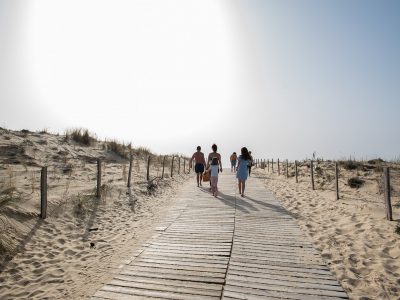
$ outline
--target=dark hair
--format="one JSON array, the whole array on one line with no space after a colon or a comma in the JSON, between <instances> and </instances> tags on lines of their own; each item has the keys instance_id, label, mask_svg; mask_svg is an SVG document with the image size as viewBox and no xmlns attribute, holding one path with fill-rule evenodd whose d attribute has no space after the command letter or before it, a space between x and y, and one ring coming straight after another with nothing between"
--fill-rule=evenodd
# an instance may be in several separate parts
<instances>
[{"instance_id":1,"label":"dark hair","mask_svg":"<svg viewBox=\"0 0 400 300\"><path fill-rule=\"evenodd\" d=\"M201 147L199 146L197 146L197 150L201 150Z\"/></svg>"},{"instance_id":2,"label":"dark hair","mask_svg":"<svg viewBox=\"0 0 400 300\"><path fill-rule=\"evenodd\" d=\"M215 144L212 145L212 149L215 153L217 150L217 145Z\"/></svg>"},{"instance_id":3,"label":"dark hair","mask_svg":"<svg viewBox=\"0 0 400 300\"><path fill-rule=\"evenodd\" d=\"M251 160L250 154L249 153L246 147L242 147L244 148L241 148L241 154L243 159L247 160Z\"/></svg>"},{"instance_id":4,"label":"dark hair","mask_svg":"<svg viewBox=\"0 0 400 300\"><path fill-rule=\"evenodd\" d=\"M236 155L236 152L234 152L232 153Z\"/></svg>"}]
</instances>

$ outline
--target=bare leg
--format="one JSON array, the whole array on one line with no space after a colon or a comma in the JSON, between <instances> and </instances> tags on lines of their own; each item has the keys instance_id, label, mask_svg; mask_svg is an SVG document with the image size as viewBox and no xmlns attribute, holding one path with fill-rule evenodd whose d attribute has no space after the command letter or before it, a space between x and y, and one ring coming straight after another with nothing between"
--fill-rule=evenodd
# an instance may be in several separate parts
<instances>
[{"instance_id":1,"label":"bare leg","mask_svg":"<svg viewBox=\"0 0 400 300\"><path fill-rule=\"evenodd\" d=\"M200 173L197 173L196 176L197 182L197 186L199 186L200 180Z\"/></svg>"},{"instance_id":2,"label":"bare leg","mask_svg":"<svg viewBox=\"0 0 400 300\"><path fill-rule=\"evenodd\" d=\"M245 181L242 181L242 191L241 195L244 197L245 185Z\"/></svg>"}]
</instances>

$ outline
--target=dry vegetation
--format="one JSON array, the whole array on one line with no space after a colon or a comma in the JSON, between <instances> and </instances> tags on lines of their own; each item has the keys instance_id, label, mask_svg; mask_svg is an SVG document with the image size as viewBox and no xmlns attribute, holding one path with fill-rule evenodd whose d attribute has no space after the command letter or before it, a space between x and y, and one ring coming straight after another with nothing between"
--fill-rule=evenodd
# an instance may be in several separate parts
<instances>
[{"instance_id":1,"label":"dry vegetation","mask_svg":"<svg viewBox=\"0 0 400 300\"><path fill-rule=\"evenodd\" d=\"M169 189L174 181L170 177L170 158L166 159L164 176L165 180L159 180L162 174L162 160L160 156L152 154L149 149L142 147L136 149L115 140L107 141L98 141L95 135L84 129L75 129L67 131L64 136L51 134L45 132L13 131L0 128L0 272L2 263L14 255L26 241L27 236L37 224L40 210L40 170L42 166L48 166L48 214L50 218L54 217L65 210L71 209L77 218L85 219L90 211L94 209L97 167L96 162L99 157L102 162L102 201L109 202L115 197L126 197L126 185L130 154L132 154L133 162L131 198L144 197L157 197L163 193L163 189ZM146 165L148 156L152 156L150 170L150 183L146 179ZM178 171L175 163L174 172L176 175Z\"/></svg>"}]
</instances>

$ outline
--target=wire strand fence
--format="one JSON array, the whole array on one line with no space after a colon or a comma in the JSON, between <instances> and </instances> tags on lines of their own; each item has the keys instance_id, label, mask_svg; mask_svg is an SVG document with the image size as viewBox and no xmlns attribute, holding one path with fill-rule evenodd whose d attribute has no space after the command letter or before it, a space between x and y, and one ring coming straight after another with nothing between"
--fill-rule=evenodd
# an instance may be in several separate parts
<instances>
[{"instance_id":1,"label":"wire strand fence","mask_svg":"<svg viewBox=\"0 0 400 300\"><path fill-rule=\"evenodd\" d=\"M48 214L56 210L61 204L78 195L88 195L98 199L106 198L112 188L116 186L123 187L130 189L135 185L139 185L150 191L156 187L158 181L186 174L190 171L188 167L188 158L180 155L173 155L159 156L151 154L139 156L135 156L131 154L128 160L113 161L108 159L84 156L80 157L66 157L60 161L54 161L41 167L34 166L6 164L0 165L0 208L12 203L24 204L35 198L32 210L37 212L43 220Z\"/></svg>"},{"instance_id":2,"label":"wire strand fence","mask_svg":"<svg viewBox=\"0 0 400 300\"><path fill-rule=\"evenodd\" d=\"M294 179L296 183L309 183L310 189L315 190L323 189L333 192L333 198L339 200L343 194L351 194L351 189L358 189L365 185L369 186L376 191L377 197L370 201L377 203L384 204L386 213L386 217L389 221L393 221L393 207L400 207L400 164L385 162L377 160L372 160L368 162L349 161L314 160L292 161L276 159L255 159L255 167L260 168L269 173L273 173L279 176L283 176L287 179Z\"/></svg>"}]
</instances>

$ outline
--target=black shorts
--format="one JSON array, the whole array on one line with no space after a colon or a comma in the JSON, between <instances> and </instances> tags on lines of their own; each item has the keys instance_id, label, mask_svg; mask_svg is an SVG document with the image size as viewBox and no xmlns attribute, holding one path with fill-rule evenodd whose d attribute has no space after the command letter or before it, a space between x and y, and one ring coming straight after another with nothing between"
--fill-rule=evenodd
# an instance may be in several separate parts
<instances>
[{"instance_id":1,"label":"black shorts","mask_svg":"<svg viewBox=\"0 0 400 300\"><path fill-rule=\"evenodd\" d=\"M195 172L198 173L203 173L204 171L204 165L199 163L196 163L195 166Z\"/></svg>"}]
</instances>

